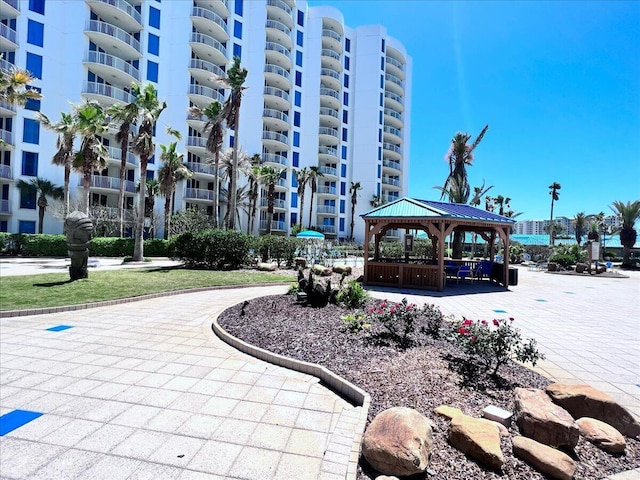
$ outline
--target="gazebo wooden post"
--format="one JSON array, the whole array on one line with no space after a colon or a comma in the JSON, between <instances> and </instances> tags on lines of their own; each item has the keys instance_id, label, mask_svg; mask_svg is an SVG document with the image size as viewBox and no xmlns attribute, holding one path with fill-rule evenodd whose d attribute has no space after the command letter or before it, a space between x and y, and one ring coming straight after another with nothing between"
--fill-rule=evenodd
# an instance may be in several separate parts
<instances>
[{"instance_id":1,"label":"gazebo wooden post","mask_svg":"<svg viewBox=\"0 0 640 480\"><path fill-rule=\"evenodd\" d=\"M438 268L439 282L440 286L438 291L443 291L445 287L446 278L445 277L444 265L445 245L445 222L440 222L438 226L439 227L438 242Z\"/></svg>"},{"instance_id":2,"label":"gazebo wooden post","mask_svg":"<svg viewBox=\"0 0 640 480\"><path fill-rule=\"evenodd\" d=\"M371 232L371 222L367 220L365 222L365 230L364 247L363 245L364 251L364 277L363 284L367 286L367 279L368 261L368 256L369 244Z\"/></svg>"},{"instance_id":3,"label":"gazebo wooden post","mask_svg":"<svg viewBox=\"0 0 640 480\"><path fill-rule=\"evenodd\" d=\"M508 291L509 283L509 262L510 258L509 251L509 233L510 227L505 228L501 227L499 231L502 235L501 236L504 243L503 267L504 269L504 286Z\"/></svg>"}]
</instances>

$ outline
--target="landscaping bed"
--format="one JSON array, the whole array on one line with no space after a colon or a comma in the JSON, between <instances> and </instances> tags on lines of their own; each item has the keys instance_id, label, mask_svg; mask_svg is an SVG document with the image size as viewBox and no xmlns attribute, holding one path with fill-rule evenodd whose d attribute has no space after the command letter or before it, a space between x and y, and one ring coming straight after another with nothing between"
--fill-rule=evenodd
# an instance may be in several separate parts
<instances>
[{"instance_id":1,"label":"landscaping bed","mask_svg":"<svg viewBox=\"0 0 640 480\"><path fill-rule=\"evenodd\" d=\"M218 321L229 333L251 344L285 356L322 365L368 392L372 398L368 422L383 410L396 406L413 407L434 422L434 441L428 473L410 478L459 479L492 479L503 478L529 480L547 478L511 454L511 438L501 438L505 461L501 473L488 470L449 445L447 439L448 421L434 414L433 409L443 404L459 408L467 415L480 417L484 407L492 404L513 412L514 405L513 392L514 387L544 388L550 381L520 365L510 362L500 368L498 377L494 379L481 370L474 370L463 352L444 338L434 338L417 328L413 346L404 350L388 339L377 326L354 333L348 330L341 319L348 311L335 305L319 308L306 307L297 303L294 294L260 298L231 308L221 314ZM609 455L581 438L572 456L577 462L576 479L600 480L608 475L640 466L640 442L627 438L626 455L620 456ZM358 479L375 479L377 475L362 459L358 471ZM514 423L510 429L511 435L519 435ZM370 300L364 311L377 302Z\"/></svg>"}]
</instances>

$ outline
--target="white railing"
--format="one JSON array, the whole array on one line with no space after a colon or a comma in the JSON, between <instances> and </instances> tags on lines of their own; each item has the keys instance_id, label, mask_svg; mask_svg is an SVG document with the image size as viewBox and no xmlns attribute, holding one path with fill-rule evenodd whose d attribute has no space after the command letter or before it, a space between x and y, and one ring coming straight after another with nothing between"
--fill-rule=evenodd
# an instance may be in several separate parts
<instances>
[{"instance_id":1,"label":"white railing","mask_svg":"<svg viewBox=\"0 0 640 480\"><path fill-rule=\"evenodd\" d=\"M318 170L321 174L326 175L338 176L337 173L337 168L322 166L318 168Z\"/></svg>"},{"instance_id":2,"label":"white railing","mask_svg":"<svg viewBox=\"0 0 640 480\"><path fill-rule=\"evenodd\" d=\"M105 176L97 175L92 175L91 178L90 187L97 188L115 190L119 191L120 187L120 178L114 177ZM125 180L124 185L124 191L131 193L136 193L136 187L135 182L131 181ZM83 186L83 178L79 178L79 186Z\"/></svg>"},{"instance_id":3,"label":"white railing","mask_svg":"<svg viewBox=\"0 0 640 480\"><path fill-rule=\"evenodd\" d=\"M388 63L394 66L400 70L404 72L404 65L399 61L391 57L386 56L386 63Z\"/></svg>"},{"instance_id":4,"label":"white railing","mask_svg":"<svg viewBox=\"0 0 640 480\"><path fill-rule=\"evenodd\" d=\"M292 12L291 7L289 7L286 3L281 0L267 0L267 6L274 6L279 8L291 15Z\"/></svg>"},{"instance_id":5,"label":"white railing","mask_svg":"<svg viewBox=\"0 0 640 480\"><path fill-rule=\"evenodd\" d=\"M134 99L133 95L119 88L108 85L102 83L92 82L85 82L85 88L83 93L90 94L95 94L104 96L112 98L120 101L127 104L132 103Z\"/></svg>"},{"instance_id":6,"label":"white railing","mask_svg":"<svg viewBox=\"0 0 640 480\"><path fill-rule=\"evenodd\" d=\"M267 73L274 73L279 75L289 80L290 78L290 72L285 69L277 65L270 64L266 64L264 68L264 72Z\"/></svg>"},{"instance_id":7,"label":"white railing","mask_svg":"<svg viewBox=\"0 0 640 480\"><path fill-rule=\"evenodd\" d=\"M8 131L3 129L0 129L0 139L7 143L12 145L14 144L13 137L13 132Z\"/></svg>"},{"instance_id":8,"label":"white railing","mask_svg":"<svg viewBox=\"0 0 640 480\"><path fill-rule=\"evenodd\" d=\"M327 37L333 38L339 42L341 42L342 38L341 35L334 31L327 29L323 29L322 32L322 36Z\"/></svg>"},{"instance_id":9,"label":"white railing","mask_svg":"<svg viewBox=\"0 0 640 480\"><path fill-rule=\"evenodd\" d=\"M192 12L192 17L199 17L204 18L215 23L219 26L226 32L227 28L226 22L218 15L214 12L208 9L201 7L193 7Z\"/></svg>"},{"instance_id":10,"label":"white railing","mask_svg":"<svg viewBox=\"0 0 640 480\"><path fill-rule=\"evenodd\" d=\"M219 77L226 78L226 73L218 66L210 62L204 60L198 59L191 59L189 68L196 69L204 70L210 72L214 75Z\"/></svg>"},{"instance_id":11,"label":"white railing","mask_svg":"<svg viewBox=\"0 0 640 480\"><path fill-rule=\"evenodd\" d=\"M265 50L274 51L280 53L290 59L291 55L290 50L282 45L275 42L266 42L265 46Z\"/></svg>"},{"instance_id":12,"label":"white railing","mask_svg":"<svg viewBox=\"0 0 640 480\"><path fill-rule=\"evenodd\" d=\"M208 200L212 201L214 197L214 192L211 190L200 189L194 188L186 188L184 198L204 200Z\"/></svg>"},{"instance_id":13,"label":"white railing","mask_svg":"<svg viewBox=\"0 0 640 480\"><path fill-rule=\"evenodd\" d=\"M283 231L286 229L286 225L284 221L271 221L271 231ZM260 224L259 228L262 230L266 230L269 221L267 220L260 220Z\"/></svg>"},{"instance_id":14,"label":"white railing","mask_svg":"<svg viewBox=\"0 0 640 480\"><path fill-rule=\"evenodd\" d=\"M340 76L339 72L336 71L332 69L324 67L326 68L321 68L320 75L324 76L328 76L336 79L339 80Z\"/></svg>"},{"instance_id":15,"label":"white railing","mask_svg":"<svg viewBox=\"0 0 640 480\"><path fill-rule=\"evenodd\" d=\"M323 146L319 146L318 154L322 154L329 155L333 156L338 157L338 153L337 149L333 147Z\"/></svg>"},{"instance_id":16,"label":"white railing","mask_svg":"<svg viewBox=\"0 0 640 480\"><path fill-rule=\"evenodd\" d=\"M17 32L6 25L1 23L0 24L0 36L5 38L17 45Z\"/></svg>"},{"instance_id":17,"label":"white railing","mask_svg":"<svg viewBox=\"0 0 640 480\"><path fill-rule=\"evenodd\" d=\"M2 164L0 164L0 178L11 179L13 179L11 166Z\"/></svg>"},{"instance_id":18,"label":"white railing","mask_svg":"<svg viewBox=\"0 0 640 480\"><path fill-rule=\"evenodd\" d=\"M388 177L382 177L382 183L385 184L394 186L398 187L400 186L400 182L399 180Z\"/></svg>"},{"instance_id":19,"label":"white railing","mask_svg":"<svg viewBox=\"0 0 640 480\"><path fill-rule=\"evenodd\" d=\"M385 79L395 84L404 89L404 85L402 81L397 77L391 74L386 73L388 74L385 75Z\"/></svg>"},{"instance_id":20,"label":"white railing","mask_svg":"<svg viewBox=\"0 0 640 480\"><path fill-rule=\"evenodd\" d=\"M323 233L334 234L336 233L336 226L334 225L320 225L319 228Z\"/></svg>"},{"instance_id":21,"label":"white railing","mask_svg":"<svg viewBox=\"0 0 640 480\"><path fill-rule=\"evenodd\" d=\"M120 28L105 22L94 20L89 20L86 30L94 32L101 33L114 37L125 43L135 49L139 54L141 51L140 42L134 38L131 34Z\"/></svg>"},{"instance_id":22,"label":"white railing","mask_svg":"<svg viewBox=\"0 0 640 480\"><path fill-rule=\"evenodd\" d=\"M275 20L267 19L266 24L266 28L271 28L276 29L285 33L289 36L291 35L291 29L287 26L284 24L280 22Z\"/></svg>"},{"instance_id":23,"label":"white railing","mask_svg":"<svg viewBox=\"0 0 640 480\"><path fill-rule=\"evenodd\" d=\"M189 85L189 94L199 95L207 97L222 103L224 102L223 94L218 91L206 86L194 84Z\"/></svg>"},{"instance_id":24,"label":"white railing","mask_svg":"<svg viewBox=\"0 0 640 480\"><path fill-rule=\"evenodd\" d=\"M389 91L385 92L385 97L396 101L401 104L403 103L402 97Z\"/></svg>"},{"instance_id":25,"label":"white railing","mask_svg":"<svg viewBox=\"0 0 640 480\"><path fill-rule=\"evenodd\" d=\"M339 61L340 59L340 54L330 49L322 49L321 51L321 55L324 56L332 58Z\"/></svg>"},{"instance_id":26,"label":"white railing","mask_svg":"<svg viewBox=\"0 0 640 480\"><path fill-rule=\"evenodd\" d=\"M215 175L215 166L210 164L194 162L187 162L187 166L192 172L211 175Z\"/></svg>"},{"instance_id":27,"label":"white railing","mask_svg":"<svg viewBox=\"0 0 640 480\"><path fill-rule=\"evenodd\" d=\"M276 132L268 131L263 131L262 138L264 140L273 140L278 141L285 144L288 144L287 137L284 135Z\"/></svg>"},{"instance_id":28,"label":"white railing","mask_svg":"<svg viewBox=\"0 0 640 480\"><path fill-rule=\"evenodd\" d=\"M320 115L324 115L333 116L331 117L339 118L339 113L337 110L325 107L321 107L320 110Z\"/></svg>"},{"instance_id":29,"label":"white railing","mask_svg":"<svg viewBox=\"0 0 640 480\"><path fill-rule=\"evenodd\" d=\"M278 119L284 122L288 123L288 115L283 112L273 109L263 109L263 117L273 118Z\"/></svg>"},{"instance_id":30,"label":"white railing","mask_svg":"<svg viewBox=\"0 0 640 480\"><path fill-rule=\"evenodd\" d=\"M383 166L395 169L400 170L400 164L399 162L383 159Z\"/></svg>"},{"instance_id":31,"label":"white railing","mask_svg":"<svg viewBox=\"0 0 640 480\"><path fill-rule=\"evenodd\" d=\"M131 76L137 80L140 80L139 70L132 65L120 58L102 52L92 51L88 51L86 58L86 62L99 64L113 67Z\"/></svg>"},{"instance_id":32,"label":"white railing","mask_svg":"<svg viewBox=\"0 0 640 480\"><path fill-rule=\"evenodd\" d=\"M107 149L109 158L119 161L122 159L122 151L120 147L108 146ZM132 152L126 152L126 162L138 166L138 159Z\"/></svg>"},{"instance_id":33,"label":"white railing","mask_svg":"<svg viewBox=\"0 0 640 480\"><path fill-rule=\"evenodd\" d=\"M317 193L322 194L328 194L335 195L336 193L336 187L326 186L319 186L317 189Z\"/></svg>"},{"instance_id":34,"label":"white railing","mask_svg":"<svg viewBox=\"0 0 640 480\"><path fill-rule=\"evenodd\" d=\"M142 20L141 15L132 5L127 2L123 0L92 0L98 2L107 4L115 7L124 12L136 20L136 22L142 25Z\"/></svg>"},{"instance_id":35,"label":"white railing","mask_svg":"<svg viewBox=\"0 0 640 480\"><path fill-rule=\"evenodd\" d=\"M283 209L287 208L286 207L286 201L282 199L277 198L273 200L273 201L274 208ZM263 207L268 207L268 198L262 198L261 201L260 206Z\"/></svg>"},{"instance_id":36,"label":"white railing","mask_svg":"<svg viewBox=\"0 0 640 480\"><path fill-rule=\"evenodd\" d=\"M226 47L222 43L210 36L202 34L203 33L192 32L190 41L193 43L199 43L204 44L213 48L217 50L223 54L226 58Z\"/></svg>"},{"instance_id":37,"label":"white railing","mask_svg":"<svg viewBox=\"0 0 640 480\"><path fill-rule=\"evenodd\" d=\"M327 135L332 136L337 138L339 137L338 130L333 128L325 127L319 127L319 132L317 132L321 135Z\"/></svg>"},{"instance_id":38,"label":"white railing","mask_svg":"<svg viewBox=\"0 0 640 480\"><path fill-rule=\"evenodd\" d=\"M279 97L287 101L289 101L289 96L288 92L278 88L266 86L263 93L266 95L270 95Z\"/></svg>"},{"instance_id":39,"label":"white railing","mask_svg":"<svg viewBox=\"0 0 640 480\"><path fill-rule=\"evenodd\" d=\"M399 154L401 153L401 151L400 147L397 146L389 143L384 142L383 145L383 149L395 152Z\"/></svg>"},{"instance_id":40,"label":"white railing","mask_svg":"<svg viewBox=\"0 0 640 480\"><path fill-rule=\"evenodd\" d=\"M395 118L401 121L402 121L402 115L398 112L395 111L391 109L385 108L384 110L384 114Z\"/></svg>"},{"instance_id":41,"label":"white railing","mask_svg":"<svg viewBox=\"0 0 640 480\"><path fill-rule=\"evenodd\" d=\"M384 126L383 128L384 132L393 134L397 136L401 137L402 135L400 130L396 128L388 126Z\"/></svg>"},{"instance_id":42,"label":"white railing","mask_svg":"<svg viewBox=\"0 0 640 480\"><path fill-rule=\"evenodd\" d=\"M187 139L187 146L196 147L206 148L206 138L202 137L194 136L189 136Z\"/></svg>"},{"instance_id":43,"label":"white railing","mask_svg":"<svg viewBox=\"0 0 640 480\"><path fill-rule=\"evenodd\" d=\"M8 199L4 199L0 200L0 213L11 213L10 204Z\"/></svg>"},{"instance_id":44,"label":"white railing","mask_svg":"<svg viewBox=\"0 0 640 480\"><path fill-rule=\"evenodd\" d=\"M323 87L321 88L320 89L320 95L330 96L335 98L338 99L340 98L339 92L333 89Z\"/></svg>"},{"instance_id":45,"label":"white railing","mask_svg":"<svg viewBox=\"0 0 640 480\"><path fill-rule=\"evenodd\" d=\"M318 205L316 210L318 214L336 214L336 206L324 205Z\"/></svg>"},{"instance_id":46,"label":"white railing","mask_svg":"<svg viewBox=\"0 0 640 480\"><path fill-rule=\"evenodd\" d=\"M268 162L273 163L281 164L286 166L287 164L287 158L281 155L277 154L269 153L264 153L266 154L262 154L262 163ZM287 185L283 185L281 186L285 186ZM283 180L285 179L280 179Z\"/></svg>"}]
</instances>

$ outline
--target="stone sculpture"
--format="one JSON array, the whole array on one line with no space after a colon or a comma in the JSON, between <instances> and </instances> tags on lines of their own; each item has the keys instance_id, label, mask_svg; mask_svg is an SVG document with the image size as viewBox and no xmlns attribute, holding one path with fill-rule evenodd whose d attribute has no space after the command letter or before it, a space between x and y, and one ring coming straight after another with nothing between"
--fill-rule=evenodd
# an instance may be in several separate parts
<instances>
[{"instance_id":1,"label":"stone sculpture","mask_svg":"<svg viewBox=\"0 0 640 480\"><path fill-rule=\"evenodd\" d=\"M64 231L67 238L68 252L71 262L69 269L70 276L70 280L74 281L78 279L88 278L88 269L87 271L89 253L88 249L91 241L92 234L94 227L90 218L84 212L74 211L69 214L64 223Z\"/></svg>"}]
</instances>

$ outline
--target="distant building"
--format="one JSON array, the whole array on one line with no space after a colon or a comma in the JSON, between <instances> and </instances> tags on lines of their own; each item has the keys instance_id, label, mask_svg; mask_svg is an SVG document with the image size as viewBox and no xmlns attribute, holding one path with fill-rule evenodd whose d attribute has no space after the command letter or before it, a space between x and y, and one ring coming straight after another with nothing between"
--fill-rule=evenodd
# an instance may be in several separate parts
<instances>
[{"instance_id":1,"label":"distant building","mask_svg":"<svg viewBox=\"0 0 640 480\"><path fill-rule=\"evenodd\" d=\"M543 220L522 220L517 222L514 228L515 233L519 235L541 235L546 234L545 229L549 224L549 219ZM558 223L564 228L563 235L568 235L572 237L575 235L574 219L562 216L554 217L554 223ZM609 232L617 230L622 227L622 221L619 216L611 215L604 218L604 224L606 228L610 228ZM585 237L589 226L588 221L585 230Z\"/></svg>"}]
</instances>

